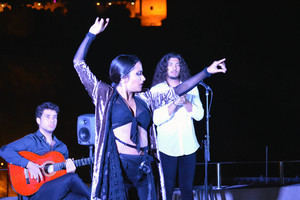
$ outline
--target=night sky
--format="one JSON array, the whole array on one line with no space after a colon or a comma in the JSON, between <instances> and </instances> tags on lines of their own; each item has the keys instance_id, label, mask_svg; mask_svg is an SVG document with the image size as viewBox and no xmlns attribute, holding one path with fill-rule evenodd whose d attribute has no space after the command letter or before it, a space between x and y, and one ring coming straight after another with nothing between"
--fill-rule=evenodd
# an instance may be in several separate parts
<instances>
[{"instance_id":1,"label":"night sky","mask_svg":"<svg viewBox=\"0 0 300 200\"><path fill-rule=\"evenodd\" d=\"M88 156L89 148L77 144L76 128L78 115L94 112L94 106L79 80L72 64L72 59L77 48L97 16L107 16L112 18L107 30L93 42L86 61L99 79L109 82L108 71L110 61L120 53L136 54L142 61L146 79L145 88L150 86L156 64L163 55L172 51L183 55L193 75L215 60L225 57L228 70L227 74L216 74L205 81L213 90L210 124L211 161L263 161L265 157L265 150L268 145L270 160L300 160L299 136L300 132L299 127L300 95L298 89L300 82L298 76L299 68L300 24L300 1L282 1L278 3L273 2L267 5L250 1L222 1L168 0L168 16L161 27L140 27L138 19L129 19L126 10L115 8L98 14L91 1L82 0L67 4L69 12L64 16L57 12L34 11L20 7L13 11L0 14L0 64L1 70L0 89L1 93L0 104L0 146L37 130L34 114L36 106L45 101L51 101L59 105L61 109L56 135L68 145L72 157L78 158ZM202 140L205 133L205 119L195 124L199 140ZM205 88L199 87L202 101L205 107ZM203 163L203 151L199 150L198 161Z\"/></svg>"}]
</instances>

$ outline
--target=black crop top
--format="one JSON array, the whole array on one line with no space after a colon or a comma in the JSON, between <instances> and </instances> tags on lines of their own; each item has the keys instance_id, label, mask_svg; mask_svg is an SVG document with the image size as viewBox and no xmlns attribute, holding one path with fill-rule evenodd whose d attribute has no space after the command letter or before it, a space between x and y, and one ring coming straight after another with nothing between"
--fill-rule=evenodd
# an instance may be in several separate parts
<instances>
[{"instance_id":1,"label":"black crop top","mask_svg":"<svg viewBox=\"0 0 300 200\"><path fill-rule=\"evenodd\" d=\"M113 104L112 109L112 119L111 117L112 125L112 129L122 126L131 122L132 122L131 129L130 137L131 141L137 145L138 150L140 146L139 141L138 126L140 126L147 130L151 122L151 114L145 102L138 97L134 97L134 98L136 105L136 116L134 116L122 97L119 95L117 95L116 99Z\"/></svg>"}]
</instances>

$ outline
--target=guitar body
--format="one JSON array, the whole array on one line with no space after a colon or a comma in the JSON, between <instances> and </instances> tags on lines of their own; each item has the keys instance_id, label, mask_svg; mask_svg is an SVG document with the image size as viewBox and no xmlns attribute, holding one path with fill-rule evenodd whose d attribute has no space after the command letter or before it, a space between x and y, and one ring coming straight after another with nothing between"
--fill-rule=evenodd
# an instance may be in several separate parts
<instances>
[{"instance_id":1,"label":"guitar body","mask_svg":"<svg viewBox=\"0 0 300 200\"><path fill-rule=\"evenodd\" d=\"M22 195L27 196L31 195L38 191L41 186L45 183L49 181L53 180L65 174L66 174L66 170L60 170L52 173L50 174L46 174L42 169L42 172L44 176L44 180L39 182L37 180L33 179L30 178L30 174L28 171L28 177L26 182L26 173L24 168L12 164L8 164L9 174L11 183L16 192ZM41 156L31 152L26 151L22 151L18 153L23 157L33 162L42 166L49 164L64 162L65 161L64 157L61 153L54 151L52 151L48 153Z\"/></svg>"}]
</instances>

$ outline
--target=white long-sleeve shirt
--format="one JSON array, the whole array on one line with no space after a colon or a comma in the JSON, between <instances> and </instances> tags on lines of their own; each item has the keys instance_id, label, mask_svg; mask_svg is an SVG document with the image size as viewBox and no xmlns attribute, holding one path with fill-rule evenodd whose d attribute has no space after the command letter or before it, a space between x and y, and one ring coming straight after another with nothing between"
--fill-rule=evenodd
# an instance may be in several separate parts
<instances>
[{"instance_id":1,"label":"white long-sleeve shirt","mask_svg":"<svg viewBox=\"0 0 300 200\"><path fill-rule=\"evenodd\" d=\"M168 107L176 98L175 92L173 97L164 98L164 93L169 91L170 89L167 83L163 82L154 86L150 90L152 94L160 94L158 95L154 95L158 98L163 98L156 101L161 103L153 112L153 121L157 128L157 133L158 147L159 151L171 156L177 156L188 155L196 152L200 145L198 143L194 128L193 119L197 121L201 120L204 115L204 110L202 104L200 100L199 93L197 86L188 92L186 96L187 100L192 103L192 111L188 112L183 106L179 108L176 112L170 115L169 116Z\"/></svg>"}]
</instances>

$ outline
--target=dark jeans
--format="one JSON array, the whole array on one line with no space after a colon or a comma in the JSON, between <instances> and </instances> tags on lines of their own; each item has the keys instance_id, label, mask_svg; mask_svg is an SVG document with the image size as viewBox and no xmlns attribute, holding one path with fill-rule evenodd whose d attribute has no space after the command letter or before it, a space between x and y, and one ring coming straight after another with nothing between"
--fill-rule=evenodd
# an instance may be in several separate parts
<instances>
[{"instance_id":1,"label":"dark jeans","mask_svg":"<svg viewBox=\"0 0 300 200\"><path fill-rule=\"evenodd\" d=\"M136 194L137 194L139 199L142 200L147 200L148 194L148 181L149 177L139 169L140 165L144 160L143 156L136 155L120 154L121 165L122 165L124 177L124 181L127 194L127 199L137 199ZM151 180L151 189L153 193L151 194L155 194L154 193L155 188L153 184L153 180ZM151 173L151 178L152 176L152 171Z\"/></svg>"},{"instance_id":2,"label":"dark jeans","mask_svg":"<svg viewBox=\"0 0 300 200\"><path fill-rule=\"evenodd\" d=\"M29 200L39 200L43 199L52 200L59 200L63 199L66 200L89 200L90 198L90 189L80 178L76 173L67 173L67 174L46 183L42 185L42 187L38 190L39 191L29 198L31 199Z\"/></svg>"},{"instance_id":3,"label":"dark jeans","mask_svg":"<svg viewBox=\"0 0 300 200\"><path fill-rule=\"evenodd\" d=\"M181 199L184 200L193 200L193 184L195 171L196 161L196 153L191 154L177 157L169 156L161 152L160 153L160 157L162 165L164 176L167 200L172 200L173 191L176 183L176 176L178 172L178 180L179 186L181 193Z\"/></svg>"}]
</instances>

